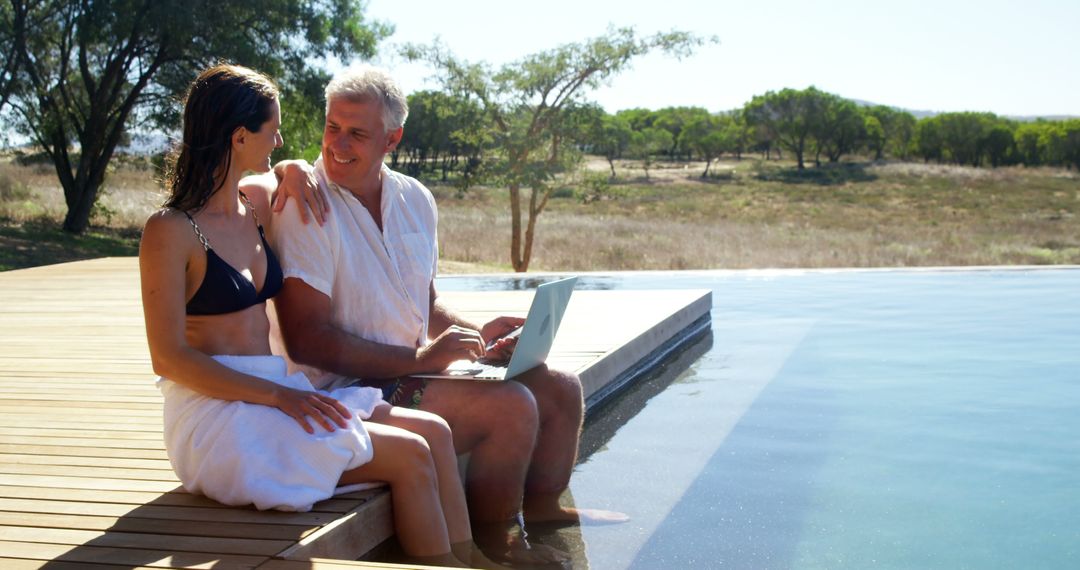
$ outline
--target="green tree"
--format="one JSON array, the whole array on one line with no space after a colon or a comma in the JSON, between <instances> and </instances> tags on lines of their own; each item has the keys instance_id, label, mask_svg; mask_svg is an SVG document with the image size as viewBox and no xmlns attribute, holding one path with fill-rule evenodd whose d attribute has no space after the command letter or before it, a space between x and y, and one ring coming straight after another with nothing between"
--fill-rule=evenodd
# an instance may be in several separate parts
<instances>
[{"instance_id":1,"label":"green tree","mask_svg":"<svg viewBox=\"0 0 1080 570\"><path fill-rule=\"evenodd\" d=\"M645 173L646 180L650 180L649 171L657 154L666 152L671 147L673 138L668 130L657 127L649 127L639 131L634 131L631 137L628 154L632 157L640 160Z\"/></svg>"},{"instance_id":2,"label":"green tree","mask_svg":"<svg viewBox=\"0 0 1080 570\"><path fill-rule=\"evenodd\" d=\"M588 140L593 152L603 157L608 161L612 179L616 178L615 160L622 158L629 148L633 132L628 121L621 115L608 115L604 114L594 125Z\"/></svg>"},{"instance_id":3,"label":"green tree","mask_svg":"<svg viewBox=\"0 0 1080 570\"><path fill-rule=\"evenodd\" d=\"M685 126L681 134L683 138L683 144L698 154L699 158L705 160L706 165L701 177L706 179L712 162L718 158L725 152L731 151L735 145L733 138L737 132L732 128L733 118L725 116L707 116L694 119Z\"/></svg>"},{"instance_id":4,"label":"green tree","mask_svg":"<svg viewBox=\"0 0 1080 570\"><path fill-rule=\"evenodd\" d=\"M900 111L893 118L893 124L889 133L887 134L888 138L886 152L893 156L906 160L912 155L916 133L918 120L910 112Z\"/></svg>"},{"instance_id":5,"label":"green tree","mask_svg":"<svg viewBox=\"0 0 1080 570\"><path fill-rule=\"evenodd\" d=\"M877 105L863 109L865 118L864 123L866 131L866 147L874 154L874 160L883 160L887 146L894 136L899 124L901 112L885 105Z\"/></svg>"},{"instance_id":6,"label":"green tree","mask_svg":"<svg viewBox=\"0 0 1080 570\"><path fill-rule=\"evenodd\" d=\"M1080 119L1071 119L1064 121L1059 121L1052 124L1045 134L1045 145L1047 153L1047 162L1052 164L1080 170Z\"/></svg>"},{"instance_id":7,"label":"green tree","mask_svg":"<svg viewBox=\"0 0 1080 570\"><path fill-rule=\"evenodd\" d=\"M864 129L865 137L864 141L867 149L873 154L876 160L881 160L884 155L884 151L888 139L884 128L880 119L872 114L868 113L864 116Z\"/></svg>"},{"instance_id":8,"label":"green tree","mask_svg":"<svg viewBox=\"0 0 1080 570\"><path fill-rule=\"evenodd\" d=\"M691 122L708 119L710 115L706 109L699 107L666 107L655 112L656 117L651 126L667 130L672 136L671 146L666 151L670 159L674 160L684 157L688 159L693 149L685 142L682 136L686 128Z\"/></svg>"},{"instance_id":9,"label":"green tree","mask_svg":"<svg viewBox=\"0 0 1080 570\"><path fill-rule=\"evenodd\" d=\"M815 161L819 163L819 155L823 152L831 163L837 163L842 156L855 150L861 143L865 135L865 119L858 106L853 102L832 94L824 93L820 96L819 113L817 120L812 121L815 143Z\"/></svg>"},{"instance_id":10,"label":"green tree","mask_svg":"<svg viewBox=\"0 0 1080 570\"><path fill-rule=\"evenodd\" d=\"M763 95L756 96L743 108L748 124L763 126L767 134L767 138L778 143L781 147L795 154L799 171L805 168L804 157L812 138L817 123L821 121L825 94L813 86L801 91L788 88L777 92L770 91Z\"/></svg>"},{"instance_id":11,"label":"green tree","mask_svg":"<svg viewBox=\"0 0 1080 570\"><path fill-rule=\"evenodd\" d=\"M495 151L491 157L490 175L508 188L511 218L511 263L515 271L527 271L531 258L538 218L544 210L554 188L549 182L568 165L567 156L576 149L566 138L567 132L581 133L576 129L568 129L567 113L583 96L626 68L634 58L656 50L680 57L690 53L705 40L684 32L672 32L639 38L632 29L623 28L580 43L572 43L532 55L493 70L487 65L461 61L439 45L404 47L403 53L408 59L426 61L436 69L443 84L450 92L475 96L492 120ZM522 189L529 189L528 203L523 210Z\"/></svg>"},{"instance_id":12,"label":"green tree","mask_svg":"<svg viewBox=\"0 0 1080 570\"><path fill-rule=\"evenodd\" d=\"M944 159L944 146L940 116L925 118L917 123L916 136L916 141L917 153L927 162L933 160L939 163Z\"/></svg>"},{"instance_id":13,"label":"green tree","mask_svg":"<svg viewBox=\"0 0 1080 570\"><path fill-rule=\"evenodd\" d=\"M947 157L957 164L966 164L977 167L981 164L984 155L986 138L991 128L995 117L989 113L960 112L958 113L946 113L933 117L939 122L943 148Z\"/></svg>"},{"instance_id":14,"label":"green tree","mask_svg":"<svg viewBox=\"0 0 1080 570\"><path fill-rule=\"evenodd\" d=\"M363 4L346 0L239 0L221 3L207 0L50 0L38 1L12 0L10 15L25 11L25 42L11 47L19 65L11 81L9 105L14 108L18 129L39 145L53 162L62 187L68 211L62 228L76 234L86 229L90 214L106 175L106 167L132 120L140 119L163 125L175 124L177 113L175 102L199 69L221 58L257 68L278 79L285 89L284 98L305 93L292 86L309 85L324 79L308 62L330 53L340 56L373 55L376 43L390 32L388 26L363 22Z\"/></svg>"},{"instance_id":15,"label":"green tree","mask_svg":"<svg viewBox=\"0 0 1080 570\"><path fill-rule=\"evenodd\" d=\"M1007 164L1015 153L1015 143L1012 126L1005 121L1001 121L996 125L991 127L984 138L983 145L983 149L987 158L993 167L997 167Z\"/></svg>"},{"instance_id":16,"label":"green tree","mask_svg":"<svg viewBox=\"0 0 1080 570\"><path fill-rule=\"evenodd\" d=\"M731 144L730 152L734 153L737 160L741 160L743 153L748 151L755 143L756 129L747 124L744 113L740 108L722 115L721 116L724 122L725 135Z\"/></svg>"},{"instance_id":17,"label":"green tree","mask_svg":"<svg viewBox=\"0 0 1080 570\"><path fill-rule=\"evenodd\" d=\"M1047 153L1048 131L1053 128L1053 124L1043 120L1030 123L1023 123L1019 125L1014 133L1014 139L1019 160L1027 166L1038 166L1046 163L1048 152Z\"/></svg>"}]
</instances>

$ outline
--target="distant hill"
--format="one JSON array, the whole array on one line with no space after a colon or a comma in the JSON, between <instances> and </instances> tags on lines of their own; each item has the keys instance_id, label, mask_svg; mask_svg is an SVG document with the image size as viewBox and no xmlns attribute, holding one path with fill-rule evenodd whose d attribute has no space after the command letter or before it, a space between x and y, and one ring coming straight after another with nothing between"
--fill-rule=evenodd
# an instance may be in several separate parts
<instances>
[{"instance_id":1,"label":"distant hill","mask_svg":"<svg viewBox=\"0 0 1080 570\"><path fill-rule=\"evenodd\" d=\"M1041 119L1052 121L1066 120L1080 117L1076 115L1053 115L1043 116L1027 115L1023 116L1007 115L998 115L1013 120L1023 122L1032 122ZM943 113L942 111L918 110L906 109L893 106L889 106L897 110L910 113L918 119L936 116ZM868 107L880 105L880 103L873 102L857 99L849 99L858 105Z\"/></svg>"}]
</instances>

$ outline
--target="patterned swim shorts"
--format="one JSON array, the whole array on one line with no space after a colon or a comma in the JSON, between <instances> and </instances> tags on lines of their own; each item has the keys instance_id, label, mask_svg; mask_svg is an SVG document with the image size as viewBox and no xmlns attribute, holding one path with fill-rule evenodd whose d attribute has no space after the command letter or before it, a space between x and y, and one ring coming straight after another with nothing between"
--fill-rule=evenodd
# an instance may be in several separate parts
<instances>
[{"instance_id":1,"label":"patterned swim shorts","mask_svg":"<svg viewBox=\"0 0 1080 570\"><path fill-rule=\"evenodd\" d=\"M396 379L388 382L381 387L383 394L383 399L394 406L418 409L421 403L424 391L427 385L428 380L419 378L406 377Z\"/></svg>"}]
</instances>

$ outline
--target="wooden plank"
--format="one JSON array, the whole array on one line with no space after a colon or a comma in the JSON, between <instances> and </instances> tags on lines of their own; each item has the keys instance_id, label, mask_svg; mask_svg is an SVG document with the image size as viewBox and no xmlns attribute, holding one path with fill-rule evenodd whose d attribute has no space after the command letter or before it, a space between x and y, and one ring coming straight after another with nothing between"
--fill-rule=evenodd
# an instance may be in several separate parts
<instances>
[{"instance_id":1,"label":"wooden plank","mask_svg":"<svg viewBox=\"0 0 1080 570\"><path fill-rule=\"evenodd\" d=\"M7 474L18 474L75 477L81 478L92 477L105 478L117 480L154 481L171 482L174 486L180 483L171 468L165 469L123 468L82 466L75 470L65 465L22 464L6 463L0 458L0 473ZM77 471L77 475L72 474Z\"/></svg>"},{"instance_id":2,"label":"wooden plank","mask_svg":"<svg viewBox=\"0 0 1080 570\"><path fill-rule=\"evenodd\" d=\"M51 560L35 560L8 558L0 556L0 568L7 570L119 570L147 570L151 568L147 566L139 566L104 564L97 564L81 562L70 562Z\"/></svg>"},{"instance_id":3,"label":"wooden plank","mask_svg":"<svg viewBox=\"0 0 1080 570\"><path fill-rule=\"evenodd\" d=\"M4 453L0 450L0 465L42 465L102 467L136 469L147 469L169 471L173 470L168 460L154 459L143 459L104 457L84 457L65 455L49 455L27 454Z\"/></svg>"},{"instance_id":4,"label":"wooden plank","mask_svg":"<svg viewBox=\"0 0 1080 570\"><path fill-rule=\"evenodd\" d=\"M0 498L0 512L51 515L80 515L110 517L126 517L134 519L159 519L181 521L211 521L227 523L312 527L326 524L339 517L339 512L312 512L303 513L276 511L259 511L247 508L228 508L216 503L212 506L173 506L145 504L94 503L39 499L18 499Z\"/></svg>"},{"instance_id":5,"label":"wooden plank","mask_svg":"<svg viewBox=\"0 0 1080 570\"><path fill-rule=\"evenodd\" d=\"M97 440L132 440L157 441L162 438L162 433L158 431L100 430L81 429L77 426L70 426L66 427L58 426L56 427L0 427L0 436L21 436L54 437L62 438L67 437L74 437Z\"/></svg>"},{"instance_id":6,"label":"wooden plank","mask_svg":"<svg viewBox=\"0 0 1080 570\"><path fill-rule=\"evenodd\" d=\"M11 443L0 443L0 453L23 454L31 454L45 456L54 456L78 458L128 458L154 460L168 460L167 454L163 447L155 449L120 447L96 447L88 445L80 446L46 445Z\"/></svg>"},{"instance_id":7,"label":"wooden plank","mask_svg":"<svg viewBox=\"0 0 1080 570\"><path fill-rule=\"evenodd\" d=\"M0 526L15 526L62 529L172 535L283 540L296 542L312 532L319 526L303 526L299 525L235 523L212 520L193 521L164 518L149 519L132 516L112 517L106 516L11 512L0 511Z\"/></svg>"},{"instance_id":8,"label":"wooden plank","mask_svg":"<svg viewBox=\"0 0 1080 570\"><path fill-rule=\"evenodd\" d=\"M237 539L197 536L157 535L152 534L40 528L0 525L0 541L35 543L76 546L91 544L102 547L125 548L168 551L173 552L203 552L247 555L270 556L289 546L291 541L255 539Z\"/></svg>"},{"instance_id":9,"label":"wooden plank","mask_svg":"<svg viewBox=\"0 0 1080 570\"><path fill-rule=\"evenodd\" d=\"M229 507L202 496L188 494L180 488L168 493L157 493L151 492L54 488L31 486L12 486L0 485L0 499L45 499L58 502L97 504L115 503L129 506L164 507L190 507L204 509L231 510L237 513L252 513L252 516L280 518L297 514L272 511L257 511L252 507ZM315 503L311 512L301 514L346 513L357 507L359 503L367 499L343 498L334 498ZM101 509L108 510L107 504ZM67 511L49 511L53 512L69 512Z\"/></svg>"},{"instance_id":10,"label":"wooden plank","mask_svg":"<svg viewBox=\"0 0 1080 570\"><path fill-rule=\"evenodd\" d=\"M356 559L393 535L393 516L389 493L380 493L364 504L280 552L276 557L293 560L307 560L313 558Z\"/></svg>"},{"instance_id":11,"label":"wooden plank","mask_svg":"<svg viewBox=\"0 0 1080 570\"><path fill-rule=\"evenodd\" d=\"M212 570L252 570L270 558L263 556L251 556L203 552L159 551L143 549L106 547L95 545L81 545L73 547L69 545L8 541L0 540L0 553L9 558L49 561L53 560L100 564L111 564L132 567L171 568L184 568Z\"/></svg>"},{"instance_id":12,"label":"wooden plank","mask_svg":"<svg viewBox=\"0 0 1080 570\"><path fill-rule=\"evenodd\" d=\"M407 565L364 561L356 561L316 558L305 561L300 561L272 559L259 566L259 570L404 570L408 569L417 570L444 570L448 567L437 567L411 564Z\"/></svg>"},{"instance_id":13,"label":"wooden plank","mask_svg":"<svg viewBox=\"0 0 1080 570\"><path fill-rule=\"evenodd\" d=\"M0 473L0 485L48 487L68 489L111 490L124 491L129 490L159 492L166 492L178 488L177 484L172 482L133 480L121 480L105 478L97 478L73 476L52 476L13 474Z\"/></svg>"}]
</instances>

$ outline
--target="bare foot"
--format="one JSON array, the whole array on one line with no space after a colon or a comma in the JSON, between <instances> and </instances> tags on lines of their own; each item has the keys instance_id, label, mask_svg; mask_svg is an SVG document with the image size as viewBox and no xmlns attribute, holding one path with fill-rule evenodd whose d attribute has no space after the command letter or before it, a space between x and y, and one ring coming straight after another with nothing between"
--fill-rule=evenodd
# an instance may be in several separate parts
<instances>
[{"instance_id":1,"label":"bare foot","mask_svg":"<svg viewBox=\"0 0 1080 570\"><path fill-rule=\"evenodd\" d=\"M567 525L573 525L577 524L589 526L598 526L624 523L629 521L630 517L624 513L606 510L565 507L550 504L526 506L524 513L526 523L561 523Z\"/></svg>"},{"instance_id":2,"label":"bare foot","mask_svg":"<svg viewBox=\"0 0 1080 570\"><path fill-rule=\"evenodd\" d=\"M560 564L571 560L570 555L560 550L541 544L530 544L525 538L513 533L504 525L491 525L484 529L474 528L474 540L482 552L490 559L498 563L514 566L520 565L531 566L553 564Z\"/></svg>"}]
</instances>

